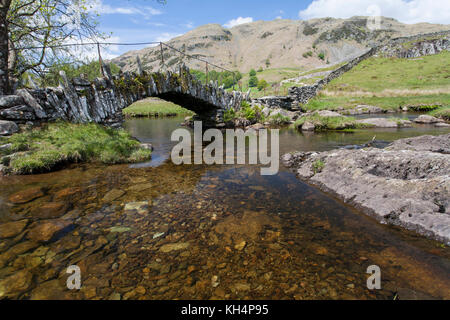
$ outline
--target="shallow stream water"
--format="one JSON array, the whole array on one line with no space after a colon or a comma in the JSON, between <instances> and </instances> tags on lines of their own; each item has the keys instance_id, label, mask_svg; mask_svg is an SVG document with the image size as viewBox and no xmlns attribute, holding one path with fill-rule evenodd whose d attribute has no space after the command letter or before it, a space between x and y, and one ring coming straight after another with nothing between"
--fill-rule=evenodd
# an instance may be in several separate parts
<instances>
[{"instance_id":1,"label":"shallow stream water","mask_svg":"<svg viewBox=\"0 0 450 320\"><path fill-rule=\"evenodd\" d=\"M171 132L178 127L182 118L128 120L124 126L142 142L152 143L155 149L152 160L146 164L113 166L77 165L54 173L30 176L0 177L0 224L21 220L24 224L13 237L0 240L0 293L9 298L32 299L393 299L398 292L398 297L426 297L450 299L450 250L439 243L398 228L384 225L296 178L294 174L282 167L276 176L260 176L260 167L247 165L211 166L173 165L169 158L174 143L170 141ZM409 129L362 130L353 133L331 132L305 135L293 129L283 129L280 133L280 155L293 151L321 151L366 143L374 138L387 141L426 134L444 134L450 131L429 126L417 126ZM376 264L381 268L382 290L367 290L367 267ZM82 290L67 290L67 268L72 265L80 266ZM43 236L53 228L58 230L48 242Z\"/></svg>"}]
</instances>

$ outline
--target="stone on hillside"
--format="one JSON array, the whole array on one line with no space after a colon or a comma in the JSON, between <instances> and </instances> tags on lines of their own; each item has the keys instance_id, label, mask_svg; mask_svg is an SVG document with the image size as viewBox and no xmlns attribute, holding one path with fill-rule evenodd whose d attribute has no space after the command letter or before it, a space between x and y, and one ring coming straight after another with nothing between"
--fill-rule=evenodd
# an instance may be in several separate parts
<instances>
[{"instance_id":1,"label":"stone on hillside","mask_svg":"<svg viewBox=\"0 0 450 320\"><path fill-rule=\"evenodd\" d=\"M24 104L24 102L23 98L17 95L9 95L5 96L0 96L0 109L6 109L17 106L23 104Z\"/></svg>"},{"instance_id":2,"label":"stone on hillside","mask_svg":"<svg viewBox=\"0 0 450 320\"><path fill-rule=\"evenodd\" d=\"M143 143L139 146L142 148L152 151L154 150L153 147L153 145L149 143Z\"/></svg>"},{"instance_id":3,"label":"stone on hillside","mask_svg":"<svg viewBox=\"0 0 450 320\"><path fill-rule=\"evenodd\" d=\"M315 125L313 123L306 121L302 126L302 128L301 126L302 131L315 131Z\"/></svg>"},{"instance_id":4,"label":"stone on hillside","mask_svg":"<svg viewBox=\"0 0 450 320\"><path fill-rule=\"evenodd\" d=\"M339 113L331 111L325 110L321 110L323 111L318 111L317 114L322 117L341 117L343 116Z\"/></svg>"},{"instance_id":5,"label":"stone on hillside","mask_svg":"<svg viewBox=\"0 0 450 320\"><path fill-rule=\"evenodd\" d=\"M287 111L283 109L279 108L276 109L275 109L270 113L270 117L272 117L280 115L284 117L289 117L289 115Z\"/></svg>"},{"instance_id":6,"label":"stone on hillside","mask_svg":"<svg viewBox=\"0 0 450 320\"><path fill-rule=\"evenodd\" d=\"M7 222L9 223L0 224L0 239L3 238L10 238L15 236L21 233L27 225L28 224L28 220L20 220L22 221Z\"/></svg>"},{"instance_id":7,"label":"stone on hillside","mask_svg":"<svg viewBox=\"0 0 450 320\"><path fill-rule=\"evenodd\" d=\"M36 116L33 110L30 106L24 105L21 105L13 107L0 111L0 116L5 119L10 120L23 120L21 121L30 120L35 120Z\"/></svg>"},{"instance_id":8,"label":"stone on hillside","mask_svg":"<svg viewBox=\"0 0 450 320\"><path fill-rule=\"evenodd\" d=\"M19 128L16 123L12 122L13 121L0 120L0 135L11 135L18 132L19 130Z\"/></svg>"},{"instance_id":9,"label":"stone on hillside","mask_svg":"<svg viewBox=\"0 0 450 320\"><path fill-rule=\"evenodd\" d=\"M64 220L48 220L50 221L41 222L39 223L29 231L28 236L29 239L38 242L47 242L51 240L56 234L72 225L72 223L68 221Z\"/></svg>"},{"instance_id":10,"label":"stone on hillside","mask_svg":"<svg viewBox=\"0 0 450 320\"><path fill-rule=\"evenodd\" d=\"M357 120L357 123L368 125L378 128L398 128L399 125L398 125L397 121L392 120L385 118L368 118L370 119Z\"/></svg>"},{"instance_id":11,"label":"stone on hillside","mask_svg":"<svg viewBox=\"0 0 450 320\"><path fill-rule=\"evenodd\" d=\"M437 118L429 115L422 115L413 121L420 124L433 124L441 122L443 122L443 120Z\"/></svg>"},{"instance_id":12,"label":"stone on hillside","mask_svg":"<svg viewBox=\"0 0 450 320\"><path fill-rule=\"evenodd\" d=\"M39 187L35 187L37 188L31 188L18 192L14 194L9 197L9 201L15 204L23 204L31 201L40 197L44 196L44 194L41 188Z\"/></svg>"},{"instance_id":13,"label":"stone on hillside","mask_svg":"<svg viewBox=\"0 0 450 320\"><path fill-rule=\"evenodd\" d=\"M31 107L34 112L34 113L38 118L42 119L47 117L46 113L42 107L38 102L35 97L30 94L26 89L21 89L17 91L18 95L22 97L25 102L27 106Z\"/></svg>"},{"instance_id":14,"label":"stone on hillside","mask_svg":"<svg viewBox=\"0 0 450 320\"><path fill-rule=\"evenodd\" d=\"M13 122L12 121L0 120L0 136L8 136L13 134L17 132L19 132L19 127Z\"/></svg>"},{"instance_id":15,"label":"stone on hillside","mask_svg":"<svg viewBox=\"0 0 450 320\"><path fill-rule=\"evenodd\" d=\"M268 117L270 115L271 109L267 107L263 108L265 109L261 109L263 110L261 111L264 116L264 117Z\"/></svg>"}]
</instances>

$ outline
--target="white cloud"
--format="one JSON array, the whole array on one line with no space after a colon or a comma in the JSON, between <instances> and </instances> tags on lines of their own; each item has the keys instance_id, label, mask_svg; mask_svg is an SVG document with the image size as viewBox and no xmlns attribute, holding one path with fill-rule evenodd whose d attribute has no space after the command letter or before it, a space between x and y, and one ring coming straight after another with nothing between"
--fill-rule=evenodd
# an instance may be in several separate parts
<instances>
[{"instance_id":1,"label":"white cloud","mask_svg":"<svg viewBox=\"0 0 450 320\"><path fill-rule=\"evenodd\" d=\"M190 21L188 22L187 23L182 25L184 27L188 29L193 29L195 25L194 24L194 23Z\"/></svg>"},{"instance_id":2,"label":"white cloud","mask_svg":"<svg viewBox=\"0 0 450 320\"><path fill-rule=\"evenodd\" d=\"M326 17L347 18L354 16L367 16L371 15L369 8L375 5L379 7L381 16L390 17L394 18L404 23L415 23L424 22L448 24L450 20L450 1L446 0L351 0L314 0L306 9L299 12L300 19L306 19Z\"/></svg>"},{"instance_id":3,"label":"white cloud","mask_svg":"<svg viewBox=\"0 0 450 320\"><path fill-rule=\"evenodd\" d=\"M166 42L174 38L183 35L181 34L165 32L156 37L154 41L159 42Z\"/></svg>"},{"instance_id":4,"label":"white cloud","mask_svg":"<svg viewBox=\"0 0 450 320\"><path fill-rule=\"evenodd\" d=\"M133 6L119 7L113 7L107 4L104 4L102 0L93 0L89 5L89 11L104 15L109 14L137 15L143 16L147 19L155 15L160 15L164 12L149 6L141 6L137 7Z\"/></svg>"},{"instance_id":5,"label":"white cloud","mask_svg":"<svg viewBox=\"0 0 450 320\"><path fill-rule=\"evenodd\" d=\"M237 17L239 18L233 19L229 21L225 24L224 23L224 27L229 28L231 28L235 26L247 23L249 23L253 22L253 18L251 17L245 17L247 18L241 17Z\"/></svg>"}]
</instances>

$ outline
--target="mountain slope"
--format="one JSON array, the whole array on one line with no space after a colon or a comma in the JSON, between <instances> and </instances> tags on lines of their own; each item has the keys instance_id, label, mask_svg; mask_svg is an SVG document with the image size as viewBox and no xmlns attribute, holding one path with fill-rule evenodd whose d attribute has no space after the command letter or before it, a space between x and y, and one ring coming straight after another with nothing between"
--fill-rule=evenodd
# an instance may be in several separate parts
<instances>
[{"instance_id":1,"label":"mountain slope","mask_svg":"<svg viewBox=\"0 0 450 320\"><path fill-rule=\"evenodd\" d=\"M242 72L247 72L252 68L294 68L307 70L328 64L334 64L355 57L371 46L385 42L392 38L449 30L450 25L436 25L425 23L410 25L401 23L391 18L381 18L381 29L373 32L367 29L367 17L354 17L349 19L322 18L307 21L291 20L258 21L241 25L228 29L216 24L204 25L170 41L167 44L192 56L201 58L230 70L238 70ZM137 69L136 56L139 55L145 70L156 70L160 68L161 62L161 52L159 46L129 52L111 61L121 66L123 71L133 71ZM164 61L169 68L177 65L181 60L181 55L173 50L164 48ZM193 59L184 58L183 61L188 67L196 69L205 69L205 64ZM323 53L322 59L318 56Z\"/></svg>"}]
</instances>

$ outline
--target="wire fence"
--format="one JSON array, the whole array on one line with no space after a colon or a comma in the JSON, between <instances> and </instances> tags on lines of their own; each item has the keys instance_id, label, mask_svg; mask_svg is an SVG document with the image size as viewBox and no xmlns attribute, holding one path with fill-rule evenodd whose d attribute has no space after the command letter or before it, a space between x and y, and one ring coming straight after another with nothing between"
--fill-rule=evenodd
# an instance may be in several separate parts
<instances>
[{"instance_id":1,"label":"wire fence","mask_svg":"<svg viewBox=\"0 0 450 320\"><path fill-rule=\"evenodd\" d=\"M77 43L57 45L41 46L34 46L22 47L11 49L16 51L58 49L64 48L92 46L96 47L98 54L98 59L100 66L100 72L104 77L105 73L103 67L102 50L102 46L134 46L153 45L155 50L159 50L160 69L163 71L169 69L173 64L174 58L170 55L170 51L174 52L179 57L175 63L176 65L185 64L185 59L189 60L195 60L204 65L204 79L199 78L205 82L205 84L211 81L217 81L219 86L224 85L230 87L230 83L234 91L236 84L242 91L242 84L239 80L238 72L230 70L210 61L205 58L188 54L183 51L163 42L141 42L131 43L109 42L88 42L86 43ZM231 76L233 80L229 80ZM202 72L202 70L197 70Z\"/></svg>"}]
</instances>

